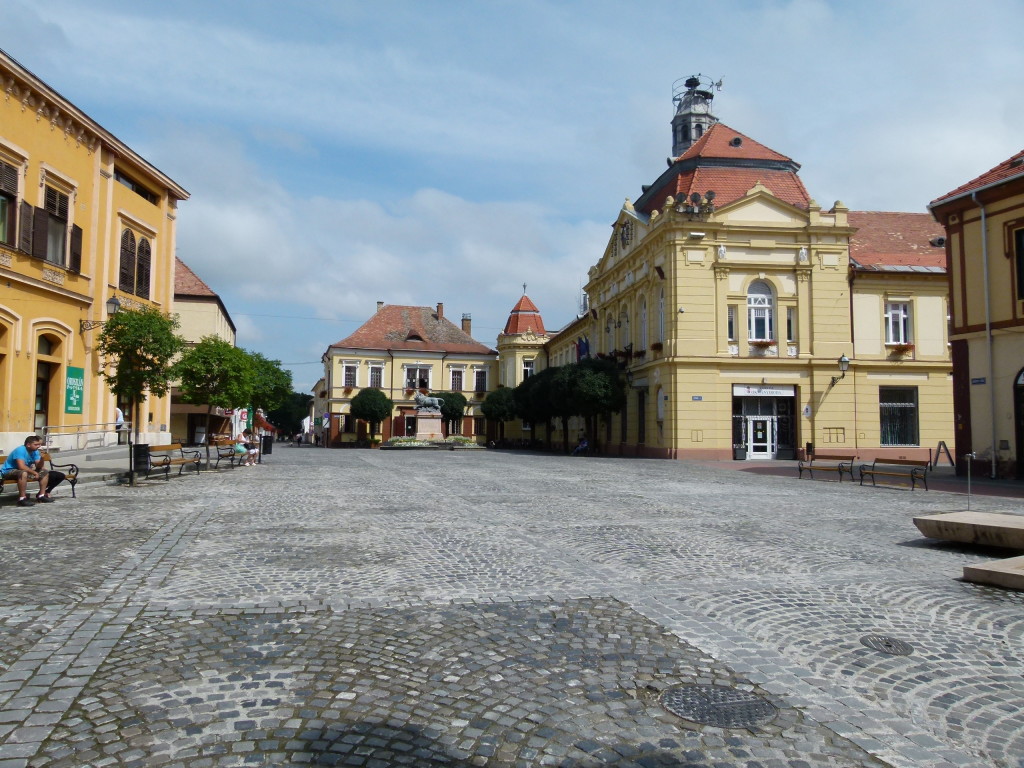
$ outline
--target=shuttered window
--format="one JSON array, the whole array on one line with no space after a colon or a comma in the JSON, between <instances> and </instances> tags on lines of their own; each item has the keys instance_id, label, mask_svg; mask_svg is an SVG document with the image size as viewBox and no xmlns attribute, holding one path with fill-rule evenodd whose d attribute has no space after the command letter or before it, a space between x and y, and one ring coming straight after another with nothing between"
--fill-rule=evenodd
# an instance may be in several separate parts
<instances>
[{"instance_id":1,"label":"shuttered window","mask_svg":"<svg viewBox=\"0 0 1024 768\"><path fill-rule=\"evenodd\" d=\"M146 299L150 298L151 264L152 252L150 241L145 238L137 238L131 230L125 229L122 234L120 252L119 277L119 286L120 290Z\"/></svg>"},{"instance_id":2,"label":"shuttered window","mask_svg":"<svg viewBox=\"0 0 1024 768\"><path fill-rule=\"evenodd\" d=\"M137 246L134 233L127 229L122 232L120 251L119 282L119 287L121 291L134 294L134 283L135 279Z\"/></svg>"},{"instance_id":3,"label":"shuttered window","mask_svg":"<svg viewBox=\"0 0 1024 768\"><path fill-rule=\"evenodd\" d=\"M150 241L142 237L139 241L135 287L135 294L141 298L150 299L151 259L151 248Z\"/></svg>"},{"instance_id":4,"label":"shuttered window","mask_svg":"<svg viewBox=\"0 0 1024 768\"><path fill-rule=\"evenodd\" d=\"M18 172L15 167L0 161L0 242L13 247L16 243L18 178Z\"/></svg>"},{"instance_id":5,"label":"shuttered window","mask_svg":"<svg viewBox=\"0 0 1024 768\"><path fill-rule=\"evenodd\" d=\"M46 250L45 257L47 261L63 266L66 262L68 229L69 198L66 194L62 193L51 187L46 187L44 208L47 214L46 239Z\"/></svg>"}]
</instances>

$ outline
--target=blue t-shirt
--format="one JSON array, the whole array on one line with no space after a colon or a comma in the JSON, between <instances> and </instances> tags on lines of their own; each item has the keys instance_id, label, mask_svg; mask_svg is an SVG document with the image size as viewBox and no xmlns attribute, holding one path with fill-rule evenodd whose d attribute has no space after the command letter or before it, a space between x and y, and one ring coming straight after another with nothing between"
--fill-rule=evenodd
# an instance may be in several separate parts
<instances>
[{"instance_id":1,"label":"blue t-shirt","mask_svg":"<svg viewBox=\"0 0 1024 768\"><path fill-rule=\"evenodd\" d=\"M27 465L34 463L38 468L41 457L40 451L29 451L25 445L21 445L14 449L8 457L0 470L5 474L8 472L20 469L15 462L19 459Z\"/></svg>"}]
</instances>

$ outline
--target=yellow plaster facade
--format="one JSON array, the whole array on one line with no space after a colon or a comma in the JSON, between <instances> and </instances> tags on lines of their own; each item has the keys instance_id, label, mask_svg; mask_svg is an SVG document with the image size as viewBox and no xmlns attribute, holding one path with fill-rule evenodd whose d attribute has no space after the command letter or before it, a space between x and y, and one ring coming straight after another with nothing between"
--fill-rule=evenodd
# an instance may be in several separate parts
<instances>
[{"instance_id":1,"label":"yellow plaster facade","mask_svg":"<svg viewBox=\"0 0 1024 768\"><path fill-rule=\"evenodd\" d=\"M1024 477L1024 374L1024 151L929 205L932 212L945 229L951 303L951 335L954 369L954 394L959 455L974 453L973 467L992 476ZM963 473L967 462L961 462L958 468Z\"/></svg>"},{"instance_id":2,"label":"yellow plaster facade","mask_svg":"<svg viewBox=\"0 0 1024 768\"><path fill-rule=\"evenodd\" d=\"M172 307L174 283L175 220L178 202L189 197L186 191L16 62L0 52L0 212L0 444L10 449L31 433L45 433L52 447L68 449L111 442L115 402L97 372L101 361L93 346L99 329L82 330L81 321L104 321L106 300L116 295L124 308L149 305L168 312ZM169 442L169 398L150 398L142 404L141 442Z\"/></svg>"},{"instance_id":3,"label":"yellow plaster facade","mask_svg":"<svg viewBox=\"0 0 1024 768\"><path fill-rule=\"evenodd\" d=\"M313 427L322 430L328 445L346 445L376 437L384 440L398 436L415 436L416 393L461 392L468 401L465 417L452 433L474 438L481 444L486 441L485 422L481 409L485 395L496 387L498 373L496 352L474 341L469 334L468 317L464 317L461 331L443 316L443 304L436 308L387 305L380 301L376 314L353 334L329 347L324 356L325 375L316 390L323 392L321 416L329 413L329 424L325 431L322 423ZM381 425L381 432L374 436L368 435L368 425L351 417L351 400L366 387L379 388L395 404L391 417Z\"/></svg>"},{"instance_id":4,"label":"yellow plaster facade","mask_svg":"<svg viewBox=\"0 0 1024 768\"><path fill-rule=\"evenodd\" d=\"M626 410L606 422L597 440L608 453L684 459L784 459L799 456L807 444L864 457L926 455L942 441L953 451L951 371L946 332L946 283L943 271L863 273L850 259L850 238L856 232L842 203L825 212L812 202L806 211L776 198L760 183L737 200L696 221L670 198L648 217L626 201L603 256L589 273L590 312L559 333L545 348L552 365L575 359L575 342L586 337L590 353L616 359L629 385ZM886 344L886 307L895 303L909 304L912 345ZM899 436L883 433L883 409L916 412ZM845 376L838 369L841 355L851 361ZM572 424L571 443L582 425ZM894 404L886 404L887 393L898 397Z\"/></svg>"}]
</instances>

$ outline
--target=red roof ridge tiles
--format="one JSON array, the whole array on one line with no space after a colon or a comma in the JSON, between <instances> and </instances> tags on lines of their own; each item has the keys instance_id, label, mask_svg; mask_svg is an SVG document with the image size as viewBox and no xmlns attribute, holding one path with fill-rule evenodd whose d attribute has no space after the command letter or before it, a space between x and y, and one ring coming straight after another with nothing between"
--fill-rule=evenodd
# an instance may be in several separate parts
<instances>
[{"instance_id":1,"label":"red roof ridge tiles","mask_svg":"<svg viewBox=\"0 0 1024 768\"><path fill-rule=\"evenodd\" d=\"M792 159L771 149L722 122L718 122L711 126L702 137L684 152L676 161L699 157L704 158L722 158L750 160L767 160L794 163Z\"/></svg>"},{"instance_id":2,"label":"red roof ridge tiles","mask_svg":"<svg viewBox=\"0 0 1024 768\"><path fill-rule=\"evenodd\" d=\"M524 294L511 311L503 332L504 335L513 335L532 332L538 335L546 335L543 319L536 305Z\"/></svg>"},{"instance_id":3,"label":"red roof ridge tiles","mask_svg":"<svg viewBox=\"0 0 1024 768\"><path fill-rule=\"evenodd\" d=\"M866 268L903 267L925 267L946 269L946 249L931 244L933 240L944 235L943 228L927 213L876 211L848 211L848 223L857 230L850 238L850 256L855 266Z\"/></svg>"},{"instance_id":4,"label":"red roof ridge tiles","mask_svg":"<svg viewBox=\"0 0 1024 768\"><path fill-rule=\"evenodd\" d=\"M1024 177L1024 149L979 176L934 200L929 204L929 208L933 208L954 198L963 196L989 186L1020 177Z\"/></svg>"},{"instance_id":5,"label":"red roof ridge tiles","mask_svg":"<svg viewBox=\"0 0 1024 768\"><path fill-rule=\"evenodd\" d=\"M428 351L485 355L496 355L495 351L476 341L445 317L439 317L435 309L430 307L399 305L382 305L373 315L350 335L332 344L332 348L384 350Z\"/></svg>"},{"instance_id":6,"label":"red roof ridge tiles","mask_svg":"<svg viewBox=\"0 0 1024 768\"><path fill-rule=\"evenodd\" d=\"M183 296L196 296L217 297L216 293L183 262L179 257L175 257L175 294Z\"/></svg>"}]
</instances>

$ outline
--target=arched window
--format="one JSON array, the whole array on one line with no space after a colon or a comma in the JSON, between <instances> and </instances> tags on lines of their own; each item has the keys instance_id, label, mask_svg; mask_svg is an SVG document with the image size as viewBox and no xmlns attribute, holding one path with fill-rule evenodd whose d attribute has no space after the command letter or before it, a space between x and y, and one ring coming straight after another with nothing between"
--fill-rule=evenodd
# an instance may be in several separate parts
<instances>
[{"instance_id":1,"label":"arched window","mask_svg":"<svg viewBox=\"0 0 1024 768\"><path fill-rule=\"evenodd\" d=\"M630 326L629 313L624 309L620 313L619 320L617 324L619 329L619 348L625 350L631 343Z\"/></svg>"},{"instance_id":2,"label":"arched window","mask_svg":"<svg viewBox=\"0 0 1024 768\"><path fill-rule=\"evenodd\" d=\"M774 302L772 289L769 284L761 280L756 280L749 286L747 297L748 319L748 340L753 341L770 341L775 339L774 320Z\"/></svg>"},{"instance_id":3,"label":"arched window","mask_svg":"<svg viewBox=\"0 0 1024 768\"><path fill-rule=\"evenodd\" d=\"M665 342L665 293L664 289L661 289L659 297L658 308L657 331L656 342Z\"/></svg>"},{"instance_id":4,"label":"arched window","mask_svg":"<svg viewBox=\"0 0 1024 768\"><path fill-rule=\"evenodd\" d=\"M642 298L640 305L639 316L638 345L641 350L646 350L648 343L647 314L647 305L646 298Z\"/></svg>"},{"instance_id":5,"label":"arched window","mask_svg":"<svg viewBox=\"0 0 1024 768\"><path fill-rule=\"evenodd\" d=\"M126 229L122 233L120 249L119 282L120 291L135 294L136 255L137 251L135 234L130 230Z\"/></svg>"},{"instance_id":6,"label":"arched window","mask_svg":"<svg viewBox=\"0 0 1024 768\"><path fill-rule=\"evenodd\" d=\"M142 238L139 241L136 277L136 287L135 294L142 298L148 299L150 295L151 251L151 246L148 239Z\"/></svg>"}]
</instances>

